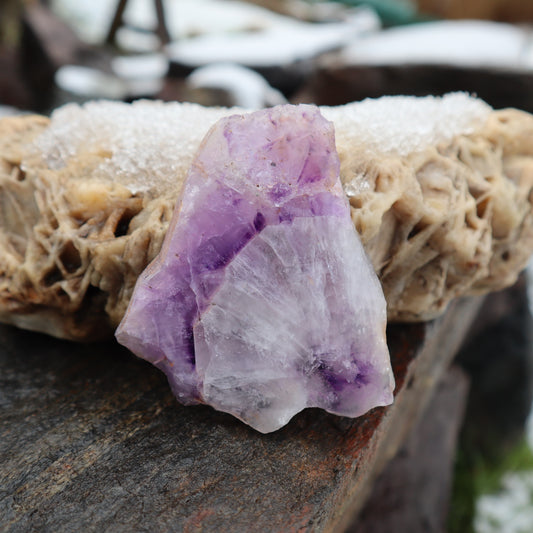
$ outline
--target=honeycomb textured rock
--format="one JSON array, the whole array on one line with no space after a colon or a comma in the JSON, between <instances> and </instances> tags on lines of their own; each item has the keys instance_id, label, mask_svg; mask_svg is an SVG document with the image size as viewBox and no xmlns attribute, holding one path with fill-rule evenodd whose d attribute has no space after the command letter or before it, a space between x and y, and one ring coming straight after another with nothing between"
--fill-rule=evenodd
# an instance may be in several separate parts
<instances>
[{"instance_id":1,"label":"honeycomb textured rock","mask_svg":"<svg viewBox=\"0 0 533 533\"><path fill-rule=\"evenodd\" d=\"M188 168L204 134L218 118L237 112L229 109L208 109L190 104L139 102L132 104L101 102L60 108L49 119L38 116L9 117L0 121L0 321L66 338L88 340L110 336L124 314L137 277L159 251ZM423 321L441 314L450 300L460 295L479 294L511 285L533 252L533 116L517 110L494 111L480 101L460 93L438 98L391 97L321 110L335 124L337 149L341 160L341 180L351 206L352 219L381 282L387 300L389 321Z\"/></svg>"}]
</instances>

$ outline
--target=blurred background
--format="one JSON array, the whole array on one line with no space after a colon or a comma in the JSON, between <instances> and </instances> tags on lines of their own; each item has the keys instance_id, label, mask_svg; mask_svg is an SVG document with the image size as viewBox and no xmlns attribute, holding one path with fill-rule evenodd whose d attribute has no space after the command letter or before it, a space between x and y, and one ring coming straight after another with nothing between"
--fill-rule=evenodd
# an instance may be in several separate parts
<instances>
[{"instance_id":1,"label":"blurred background","mask_svg":"<svg viewBox=\"0 0 533 533\"><path fill-rule=\"evenodd\" d=\"M387 94L436 95L458 90L474 93L496 108L516 107L533 113L533 2L520 0L349 0L334 2L287 0L0 0L0 116L30 112L48 114L63 104L101 98L128 101L143 98L257 108L288 102L335 105ZM533 425L530 412L533 393L530 297L533 293L526 272L512 290L490 296L484 313L456 362L465 385L465 405L438 429L445 434L461 429L447 453L436 447L426 483L446 485L446 521L419 531L527 533L533 531ZM390 498L377 512L371 503L354 531L379 531L379 512L397 512L394 506L407 505L416 513L421 501L400 501ZM404 453L404 466L391 475L407 479L417 468L419 452L433 445L421 428L417 443ZM374 495L382 502L387 499L386 492ZM446 410L445 402L430 408Z\"/></svg>"},{"instance_id":2,"label":"blurred background","mask_svg":"<svg viewBox=\"0 0 533 533\"><path fill-rule=\"evenodd\" d=\"M530 89L533 63L533 39L529 24L533 19L533 3L516 0L346 0L338 3L307 0L257 0L253 1L207 0L2 0L0 7L0 103L5 106L46 113L65 102L99 98L130 100L143 97L170 100L192 100L208 105L239 105L253 108L288 101L335 105L385 94L440 94L458 89L473 92L497 108L511 106L533 111L533 93Z\"/></svg>"}]
</instances>

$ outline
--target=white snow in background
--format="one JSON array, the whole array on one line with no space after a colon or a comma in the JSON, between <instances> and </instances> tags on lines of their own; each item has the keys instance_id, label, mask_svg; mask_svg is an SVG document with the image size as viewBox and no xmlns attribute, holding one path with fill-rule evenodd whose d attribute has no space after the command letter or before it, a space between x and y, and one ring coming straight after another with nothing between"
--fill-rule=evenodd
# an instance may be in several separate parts
<instances>
[{"instance_id":1,"label":"white snow in background","mask_svg":"<svg viewBox=\"0 0 533 533\"><path fill-rule=\"evenodd\" d=\"M206 34L266 29L284 21L286 17L277 14L258 6L237 1L225 0L166 0L164 4L167 27L172 39L179 39ZM132 26L150 30L156 27L157 21L153 2L145 0L130 0L123 20Z\"/></svg>"},{"instance_id":2,"label":"white snow in background","mask_svg":"<svg viewBox=\"0 0 533 533\"><path fill-rule=\"evenodd\" d=\"M217 63L195 69L186 79L186 84L190 89L203 91L212 89L224 91L231 99L232 104L243 108L256 109L288 103L283 94L269 85L265 78L256 72L240 65L229 63Z\"/></svg>"},{"instance_id":3,"label":"white snow in background","mask_svg":"<svg viewBox=\"0 0 533 533\"><path fill-rule=\"evenodd\" d=\"M164 5L167 28L172 40L179 40L211 34L246 32L254 32L271 29L276 26L296 24L308 26L315 26L273 12L261 7L243 2L228 0L165 0ZM92 43L99 43L103 41L111 23L117 4L117 0L51 0L52 9L70 23L80 37ZM148 0L129 0L123 18L124 24L146 32L152 32L158 23L153 2ZM365 9L347 10L349 24L359 32L364 31L371 31L379 28L379 19L371 10Z\"/></svg>"},{"instance_id":4,"label":"white snow in background","mask_svg":"<svg viewBox=\"0 0 533 533\"><path fill-rule=\"evenodd\" d=\"M55 74L55 82L58 87L75 95L91 98L121 99L126 97L128 93L126 85L123 81L114 76L105 73L99 70L87 67L75 65L66 65L59 68Z\"/></svg>"},{"instance_id":5,"label":"white snow in background","mask_svg":"<svg viewBox=\"0 0 533 533\"><path fill-rule=\"evenodd\" d=\"M0 103L0 118L4 117L13 116L17 115L21 113L21 111L13 107L2 105Z\"/></svg>"},{"instance_id":6,"label":"white snow in background","mask_svg":"<svg viewBox=\"0 0 533 533\"><path fill-rule=\"evenodd\" d=\"M79 0L74 2L70 0L50 0L50 6L53 11L66 20L80 38L88 43L99 44L103 42L110 26L117 3L115 0Z\"/></svg>"},{"instance_id":7,"label":"white snow in background","mask_svg":"<svg viewBox=\"0 0 533 533\"><path fill-rule=\"evenodd\" d=\"M55 83L61 89L70 93L74 98L91 99L107 99L120 100L128 98L137 98L154 94L161 90L164 76L168 69L168 60L161 54L146 54L138 56L118 56L112 59L111 66L114 74L109 74L93 68L76 65L66 65L59 68L55 74Z\"/></svg>"},{"instance_id":8,"label":"white snow in background","mask_svg":"<svg viewBox=\"0 0 533 533\"><path fill-rule=\"evenodd\" d=\"M476 516L474 526L476 533L531 533L533 526L533 472L521 472L506 474L502 481L502 490L496 494L488 495L479 498L476 504Z\"/></svg>"},{"instance_id":9,"label":"white snow in background","mask_svg":"<svg viewBox=\"0 0 533 533\"><path fill-rule=\"evenodd\" d=\"M519 27L508 24L483 21L464 20L454 21L432 22L394 28L360 38L343 52L343 59L352 64L378 65L397 64L452 64L470 67L530 68L533 64L533 52L531 32Z\"/></svg>"},{"instance_id":10,"label":"white snow in background","mask_svg":"<svg viewBox=\"0 0 533 533\"><path fill-rule=\"evenodd\" d=\"M155 33L149 33L145 31L125 26L123 26L118 29L116 36L116 42L119 49L132 53L154 53L158 52L161 46L160 40Z\"/></svg>"},{"instance_id":11,"label":"white snow in background","mask_svg":"<svg viewBox=\"0 0 533 533\"><path fill-rule=\"evenodd\" d=\"M119 76L128 79L148 78L153 79L158 79L162 78L167 74L168 68L168 59L162 54L152 54L118 56L113 58L111 62L111 66L114 73Z\"/></svg>"},{"instance_id":12,"label":"white snow in background","mask_svg":"<svg viewBox=\"0 0 533 533\"><path fill-rule=\"evenodd\" d=\"M265 29L287 19L260 7L236 1L204 0L165 0L164 5L167 28L172 39L180 39L210 33L230 32ZM95 44L104 40L117 6L117 0L79 0L75 2L68 0L51 0L52 9L70 23L81 38ZM157 24L157 20L154 3L148 0L129 0L123 18L124 23L144 31L153 31Z\"/></svg>"},{"instance_id":13,"label":"white snow in background","mask_svg":"<svg viewBox=\"0 0 533 533\"><path fill-rule=\"evenodd\" d=\"M344 46L359 35L379 29L380 24L377 15L368 9L356 9L348 11L344 22L313 24L275 13L261 7L237 1L205 0L168 0L164 3L167 28L173 42L165 50L171 58L185 64L199 66L218 61L241 63L245 65L264 66L285 64L315 56L320 53ZM86 0L75 2L64 0L52 0L52 8L69 23L84 41L95 44L103 42L110 26L116 6L115 0ZM146 0L129 0L123 18L124 24L117 34L117 40L128 49L134 51L155 51L159 42L153 35L157 20L153 2Z\"/></svg>"},{"instance_id":14,"label":"white snow in background","mask_svg":"<svg viewBox=\"0 0 533 533\"><path fill-rule=\"evenodd\" d=\"M288 64L313 57L324 52L340 48L356 37L355 27L349 22L322 24L317 25L291 20L287 20L263 31L220 34L215 33L186 40L179 40L168 45L167 50L170 58L178 62L189 65L203 65L214 62L224 62L231 61L251 66L270 66Z\"/></svg>"},{"instance_id":15,"label":"white snow in background","mask_svg":"<svg viewBox=\"0 0 533 533\"><path fill-rule=\"evenodd\" d=\"M215 62L234 62L251 66L268 66L286 64L313 57L321 53L340 48L351 42L360 35L379 28L379 22L373 13L367 9L355 11L344 22L316 24L308 23L275 14L258 7L237 2L222 2L214 0L203 0L199 3L184 2L184 6L179 6L182 11L186 5L190 8L190 18L181 22L182 27L173 28L172 35L198 35L189 39L179 38L165 49L171 59L187 65L204 65ZM202 19L199 15L200 10L210 15ZM180 20L176 11L176 18L170 19L177 24Z\"/></svg>"}]
</instances>

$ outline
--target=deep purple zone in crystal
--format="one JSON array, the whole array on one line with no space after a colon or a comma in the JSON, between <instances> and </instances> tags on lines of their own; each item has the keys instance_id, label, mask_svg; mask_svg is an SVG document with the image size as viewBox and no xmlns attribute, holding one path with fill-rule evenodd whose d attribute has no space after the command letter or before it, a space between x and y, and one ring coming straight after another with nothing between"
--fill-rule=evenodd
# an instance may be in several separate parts
<instances>
[{"instance_id":1,"label":"deep purple zone in crystal","mask_svg":"<svg viewBox=\"0 0 533 533\"><path fill-rule=\"evenodd\" d=\"M363 366L359 365L358 372L355 380L351 379L351 376L347 377L346 375L332 369L326 364L321 364L317 370L321 373L331 389L336 392L340 392L347 386L351 387L356 386L360 387L369 383L369 375L372 371L369 365ZM353 354L351 358L355 358Z\"/></svg>"},{"instance_id":2,"label":"deep purple zone in crystal","mask_svg":"<svg viewBox=\"0 0 533 533\"><path fill-rule=\"evenodd\" d=\"M180 250L179 254L169 254L156 261L163 261L165 268L154 269L145 277L152 296L149 304L152 316L173 316L173 339L161 339L158 327L143 329L144 356L181 383L171 383L186 403L202 400L195 374L194 326L223 280L225 268L254 237L268 226L292 223L296 217L334 216L349 217L349 208L338 183L339 163L334 146L333 127L317 112L299 111L298 120L291 124L291 114L276 108L268 111L272 119L260 126L264 130L251 135L248 121L239 115L225 119L223 134L229 153L221 153L217 162L217 148L210 148L210 143L220 143L218 129L210 131L190 170L192 174L206 171L206 190L192 200L202 205L183 205L180 216L187 224L176 224L173 234L169 232L165 245L170 250ZM342 390L347 383L342 374L325 365L318 369L334 390ZM227 165L234 161L242 178L235 184L234 170ZM361 368L360 380L363 385L365 377ZM187 184L183 196L189 200ZM324 149L324 135L328 146Z\"/></svg>"}]
</instances>

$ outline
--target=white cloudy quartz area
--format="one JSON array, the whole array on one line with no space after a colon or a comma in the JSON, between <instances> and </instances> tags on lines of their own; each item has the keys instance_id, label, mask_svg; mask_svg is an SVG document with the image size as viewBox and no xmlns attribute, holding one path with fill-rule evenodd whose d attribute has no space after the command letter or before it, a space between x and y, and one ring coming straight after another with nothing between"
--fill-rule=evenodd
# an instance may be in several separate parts
<instances>
[{"instance_id":1,"label":"white cloudy quartz area","mask_svg":"<svg viewBox=\"0 0 533 533\"><path fill-rule=\"evenodd\" d=\"M223 285L219 289L195 329L196 363L204 401L219 410L231 413L261 432L271 432L283 426L298 412L307 407L319 407L337 415L357 417L376 406L389 405L393 399L394 380L385 338L386 305L381 288L349 218L327 217L298 217L290 223L267 227L251 241L226 268Z\"/></svg>"},{"instance_id":2,"label":"white cloudy quartz area","mask_svg":"<svg viewBox=\"0 0 533 533\"><path fill-rule=\"evenodd\" d=\"M238 108L209 108L189 103L166 103L140 100L130 104L106 101L94 101L83 105L69 104L53 111L50 125L34 144L50 168L57 169L66 165L70 159L84 153L104 151L111 154L96 169L94 177L119 182L133 192L163 193L176 186L176 175L185 176L202 139L212 125L222 117L248 111ZM397 96L366 100L336 107L320 107L323 116L334 123L337 146L365 146L376 153L396 153L403 155L420 150L439 142L445 142L460 134L467 134L482 126L492 109L487 104L464 93L451 93L442 97L417 97Z\"/></svg>"},{"instance_id":3,"label":"white cloudy quartz area","mask_svg":"<svg viewBox=\"0 0 533 533\"><path fill-rule=\"evenodd\" d=\"M530 69L533 65L533 45L531 30L509 24L474 20L431 22L393 28L359 38L343 51L341 60L354 65L374 65L439 64L478 68L482 67L519 68Z\"/></svg>"}]
</instances>

